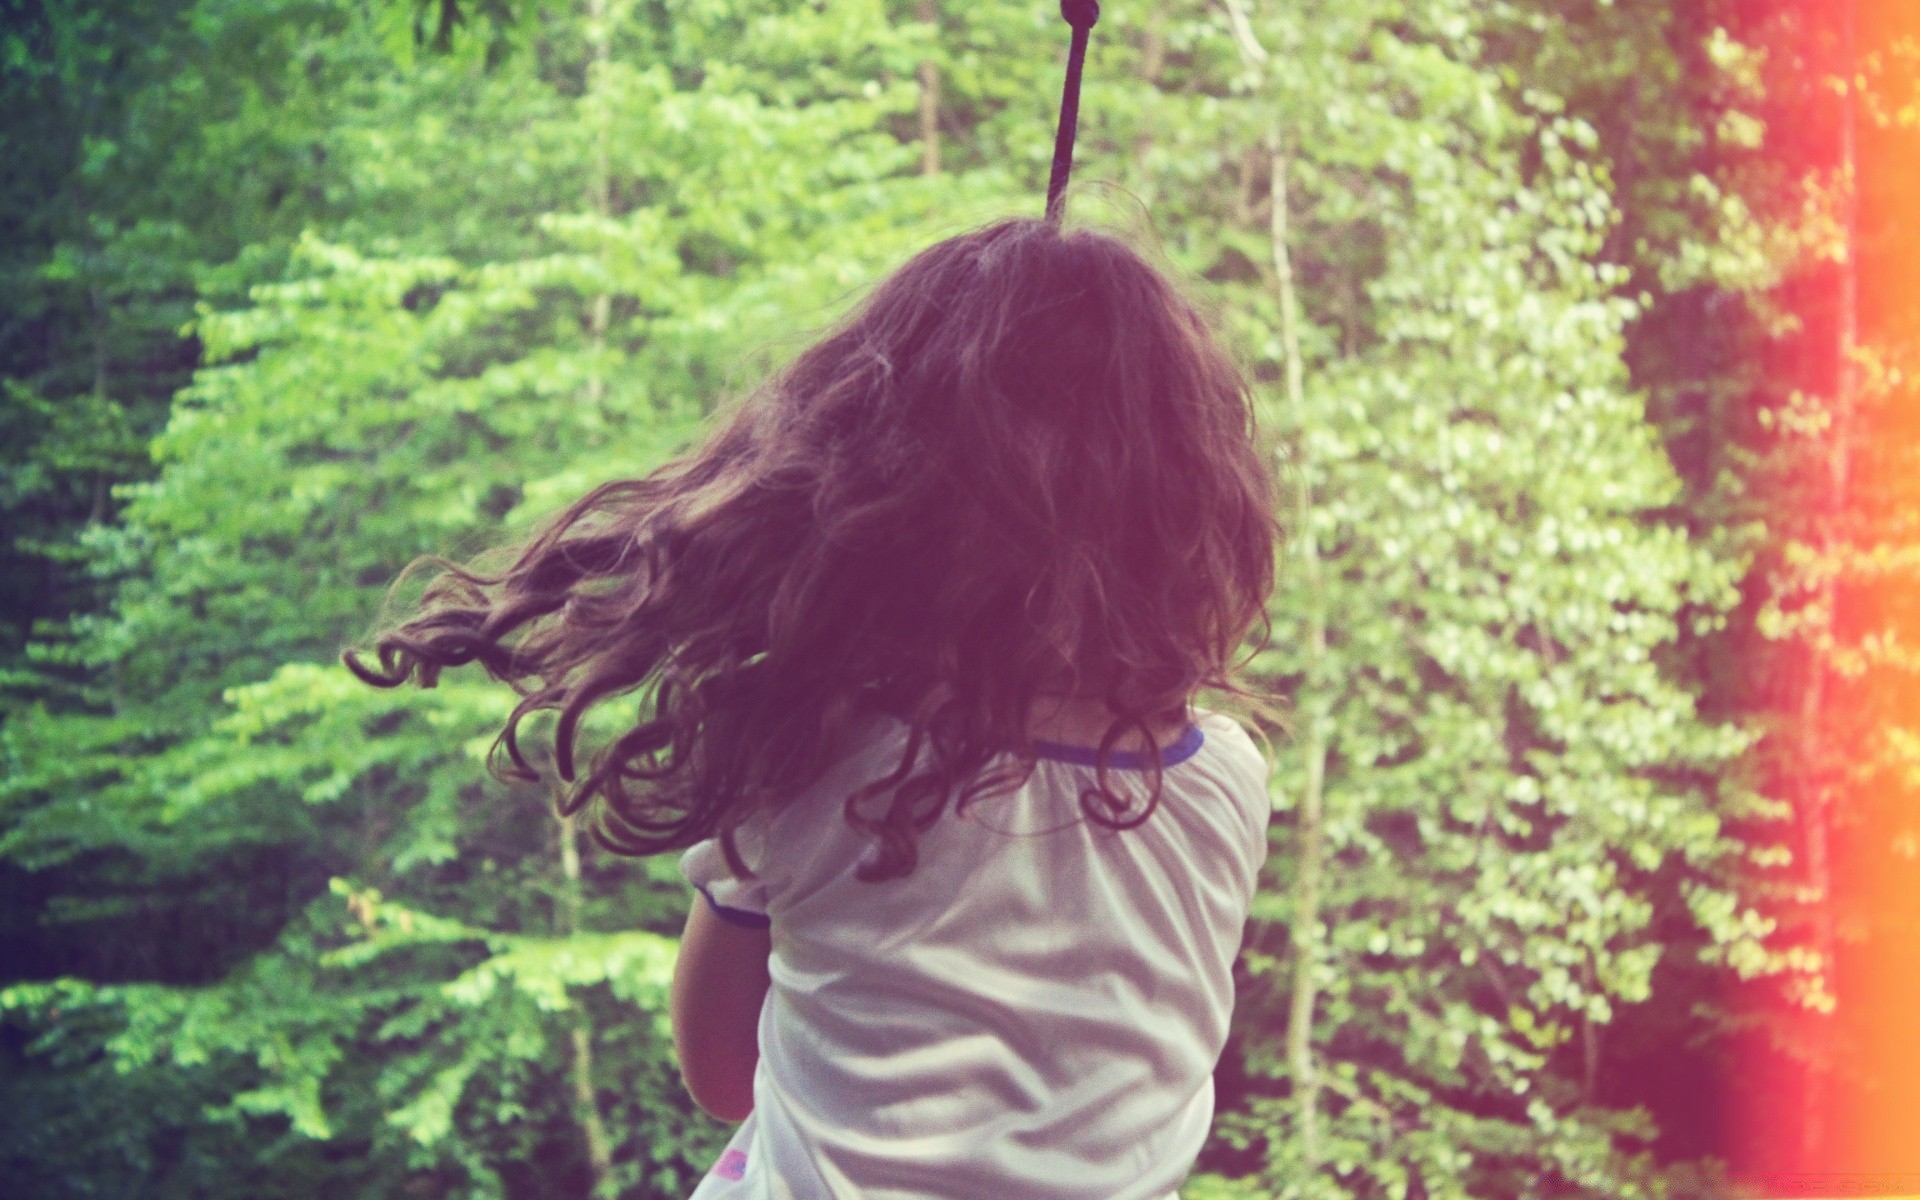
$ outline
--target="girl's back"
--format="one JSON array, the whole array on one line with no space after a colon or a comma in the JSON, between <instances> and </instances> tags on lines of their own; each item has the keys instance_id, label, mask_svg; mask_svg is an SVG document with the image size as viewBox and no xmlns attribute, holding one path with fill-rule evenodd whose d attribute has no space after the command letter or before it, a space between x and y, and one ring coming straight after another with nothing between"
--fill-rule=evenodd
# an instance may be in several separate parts
<instances>
[{"instance_id":1,"label":"girl's back","mask_svg":"<svg viewBox=\"0 0 1920 1200\"><path fill-rule=\"evenodd\" d=\"M842 798L897 769L909 730L893 717L872 716L848 753L792 805L739 831L737 846L757 879L736 880L713 840L684 852L681 869L733 920L772 919L771 987L761 1014L752 1112L693 1200L799 1197L1149 1199L1171 1196L1192 1165L1213 1117L1212 1078L1234 999L1231 972L1266 843L1265 762L1234 721L1208 712L1161 753L1163 792L1157 812L1137 829L1118 831L1084 819L1077 798L1095 779L1090 749L1040 742L1034 774L1014 792L986 797L923 833L914 873L875 886L856 879L855 867L871 848L839 818ZM1119 752L1109 764L1112 787L1139 791L1143 754Z\"/></svg>"},{"instance_id":2,"label":"girl's back","mask_svg":"<svg viewBox=\"0 0 1920 1200\"><path fill-rule=\"evenodd\" d=\"M1212 1113L1209 1080L1232 1008L1230 974L1265 841L1260 757L1230 720L1191 713L1204 690L1236 692L1235 666L1271 592L1275 530L1271 478L1254 437L1246 383L1199 313L1157 269L1115 237L1015 219L939 242L898 269L856 310L726 416L702 445L643 478L605 484L560 515L497 571L450 567L427 588L419 613L377 641L378 664L348 661L367 681L390 687L475 661L522 693L499 741L509 776L542 777L517 738L523 719L550 712L563 813L585 810L602 846L632 856L679 850L716 907L692 908L676 971L671 1014L684 1079L708 1112L748 1121L701 1196L1163 1197L1190 1167ZM1090 715L1095 754L1035 740L1041 705ZM590 756L575 753L588 712L618 698L637 708Z\"/></svg>"}]
</instances>

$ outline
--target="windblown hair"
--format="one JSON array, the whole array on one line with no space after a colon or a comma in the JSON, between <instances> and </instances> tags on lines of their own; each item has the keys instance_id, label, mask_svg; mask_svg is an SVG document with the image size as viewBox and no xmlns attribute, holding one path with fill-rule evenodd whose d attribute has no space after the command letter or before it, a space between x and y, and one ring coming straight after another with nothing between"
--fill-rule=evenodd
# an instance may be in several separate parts
<instances>
[{"instance_id":1,"label":"windblown hair","mask_svg":"<svg viewBox=\"0 0 1920 1200\"><path fill-rule=\"evenodd\" d=\"M531 713L556 711L552 751L565 816L589 805L594 835L616 854L673 851L718 834L734 871L746 875L730 834L755 809L777 807L820 778L856 722L879 708L910 726L905 754L893 774L844 799L844 818L879 844L860 876L870 882L912 872L918 836L945 811L1028 777L1037 758L1028 722L1037 697L1100 698L1115 716L1100 743L1095 785L1079 797L1086 817L1118 830L1145 822L1161 798L1155 723L1181 719L1201 688L1236 692L1235 651L1265 612L1276 533L1271 479L1255 446L1245 382L1194 309L1160 273L1113 236L1011 219L934 245L896 271L849 317L741 403L700 447L645 477L602 485L553 520L498 574L451 566L431 582L417 614L375 640L372 665L349 651L347 666L375 686L433 685L443 669L475 661L523 696L496 743L495 767L517 778L539 778L517 735ZM578 766L582 714L620 695L637 698L638 720ZM1107 760L1130 730L1142 735L1150 768L1145 798L1111 787Z\"/></svg>"}]
</instances>

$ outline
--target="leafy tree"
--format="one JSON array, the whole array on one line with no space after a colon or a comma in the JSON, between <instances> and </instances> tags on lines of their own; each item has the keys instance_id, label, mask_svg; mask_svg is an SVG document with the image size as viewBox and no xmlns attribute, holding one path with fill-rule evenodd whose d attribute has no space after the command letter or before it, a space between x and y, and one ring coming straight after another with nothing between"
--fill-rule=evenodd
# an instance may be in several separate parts
<instances>
[{"instance_id":1,"label":"leafy tree","mask_svg":"<svg viewBox=\"0 0 1920 1200\"><path fill-rule=\"evenodd\" d=\"M35 650L42 672L0 725L0 861L45 928L20 930L35 963L0 998L23 1051L5 1088L30 1117L5 1145L10 1172L42 1195L684 1195L721 1141L674 1081L659 1000L685 895L669 863L605 860L544 813L541 795L487 781L479 766L506 698L462 678L420 696L368 692L332 662L409 559L514 537L600 479L642 472L690 441L717 400L751 382L909 250L987 216L1040 207L1064 33L1052 4L587 0L567 6L199 2L177 23L133 9L113 27L126 45L167 44L169 69L99 86L165 113L186 152L139 160L116 201L131 218L164 211L184 230L145 330L192 322L192 344L140 394L167 410L146 472L117 450L118 511L47 510L48 530L86 524L84 561L104 601L57 600ZM1742 551L1648 420L1690 377L1647 347L1633 320L1698 288L1739 286L1752 229L1699 199L1686 123L1602 118L1649 63L1648 109L1688 93L1676 58L1706 36L1659 4L1353 0L1221 5L1107 6L1088 67L1075 214L1138 229L1211 304L1249 364L1287 481L1292 534L1261 674L1296 710L1277 747L1275 853L1252 931L1217 1134L1194 1195L1655 1195L1686 1184L1652 1155L1653 1122L1601 1078L1610 1032L1625 1013L1706 976L1661 974L1662 951L1770 965L1763 929L1732 880L1748 793L1719 782L1746 736L1698 708L1707 640L1733 607ZM9 370L24 422L85 390L66 351ZM82 93L50 49L16 50L47 105ZM223 225L223 188L241 176L270 196ZM79 45L87 14L47 9L47 45ZM71 295L45 322L78 339L89 310ZM58 461L39 433L20 461Z\"/></svg>"},{"instance_id":2,"label":"leafy tree","mask_svg":"<svg viewBox=\"0 0 1920 1200\"><path fill-rule=\"evenodd\" d=\"M1297 728L1278 771L1280 806L1295 819L1260 912L1274 923L1253 944L1245 1006L1248 1035L1249 1102L1223 1125L1228 1139L1256 1154L1262 1195L1635 1195L1686 1185L1656 1169L1645 1113L1607 1109L1598 1093L1601 1036L1620 1008L1647 1000L1673 906L1721 954L1755 941L1728 872L1738 849L1723 826L1741 803L1710 784L1746 740L1738 730L1700 720L1688 684L1660 662L1688 623L1704 632L1733 604L1738 565L1695 543L1671 515L1682 489L1623 367L1627 270L1603 256L1617 214L1595 128L1569 113L1546 68L1573 33L1532 6L1349 4L1198 13L1213 76L1246 101L1217 105L1240 162L1212 169L1234 188L1182 223L1223 243L1209 267L1271 379L1301 367L1297 398L1275 406L1297 492L1294 569L1275 597L1274 682L1297 696ZM1289 275L1299 278L1299 356L1287 348ZM1237 24L1243 71L1231 61L1227 24Z\"/></svg>"},{"instance_id":3,"label":"leafy tree","mask_svg":"<svg viewBox=\"0 0 1920 1200\"><path fill-rule=\"evenodd\" d=\"M1781 925L1778 941L1809 966L1779 986L1753 986L1740 993L1747 1032L1740 1089L1770 1098L1745 1114L1756 1132L1745 1149L1755 1166L1777 1169L1905 1169L1913 1141L1895 1114L1910 1110L1912 1041L1897 1020L1895 981L1912 962L1912 896L1892 881L1911 878L1916 747L1912 700L1920 664L1911 647L1914 546L1911 488L1916 463L1903 401L1911 389L1914 311L1900 272L1911 260L1899 164L1912 161L1916 56L1912 13L1844 3L1813 10L1778 4L1750 5L1733 30L1750 49L1741 67L1756 98L1757 132L1737 161L1742 194L1774 231L1773 273L1747 310L1755 349L1743 399L1753 419L1728 438L1741 468L1726 491L1744 500L1761 539L1747 586L1751 614L1739 650L1752 669L1743 701L1759 734L1751 769L1781 802L1761 894Z\"/></svg>"},{"instance_id":4,"label":"leafy tree","mask_svg":"<svg viewBox=\"0 0 1920 1200\"><path fill-rule=\"evenodd\" d=\"M6 722L5 855L16 868L60 879L46 912L70 937L95 941L182 925L196 932L125 971L15 986L6 1003L38 1026L38 1051L74 1065L102 1052L135 1081L178 1077L209 1109L151 1118L144 1141L181 1143L170 1155L127 1153L153 1194L199 1194L232 1139L266 1140L247 1194L365 1194L414 1186L519 1194L681 1190L717 1132L681 1099L654 1019L683 896L666 863L635 873L581 855L531 797L483 783L473 745L502 713L497 695L451 686L421 702L367 694L330 663L344 640L366 626L377 587L417 554L512 533L603 476L641 471L685 443L717 393L770 356L768 314L814 313L897 254L943 192L900 168L915 158L884 126L916 100L912 84L874 82L915 62L912 38L854 37L879 14L861 9L782 17L723 5L688 11L595 8L544 17L519 54L454 53L395 62L381 14L341 19L321 53L357 63L321 139L338 217L294 244L279 281L254 284L243 307L202 307L195 326L205 359L154 445L158 478L126 488L123 520L90 540L96 569L117 579L110 612L81 623L62 654L88 686L84 705L19 707ZM727 67L719 47L746 62L780 62L798 42L845 56L805 80Z\"/></svg>"},{"instance_id":5,"label":"leafy tree","mask_svg":"<svg viewBox=\"0 0 1920 1200\"><path fill-rule=\"evenodd\" d=\"M197 342L181 335L197 301L230 306L281 259L302 226L328 212L333 176L319 142L334 119L336 88L358 65L325 33L339 24L338 6L307 0L249 4L76 4L49 0L19 6L6 23L0 79L0 133L10 159L0 198L7 233L0 248L0 462L6 465L0 492L0 681L13 688L48 685L46 670L22 672L21 652L36 620L56 624L99 598L73 540L80 527L105 523L116 513L113 484L150 474L147 445L197 361Z\"/></svg>"}]
</instances>

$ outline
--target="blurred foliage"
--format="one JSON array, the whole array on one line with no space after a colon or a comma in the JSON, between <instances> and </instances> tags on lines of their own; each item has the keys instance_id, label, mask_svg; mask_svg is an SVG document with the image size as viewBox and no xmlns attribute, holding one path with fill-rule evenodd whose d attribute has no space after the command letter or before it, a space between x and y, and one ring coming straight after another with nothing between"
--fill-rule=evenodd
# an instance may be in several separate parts
<instances>
[{"instance_id":1,"label":"blurred foliage","mask_svg":"<svg viewBox=\"0 0 1920 1200\"><path fill-rule=\"evenodd\" d=\"M1786 976L1777 995L1756 987L1744 1006L1749 1041L1793 1062L1796 1095L1777 1105L1784 1124L1769 1151L1781 1163L1835 1161L1858 1151L1837 1097L1897 1091L1906 1068L1868 1033L1873 975L1895 982L1918 931L1914 904L1875 897L1863 881L1910 876L1920 845L1920 655L1912 644L1920 594L1919 449L1903 432L1916 376L1916 308L1912 291L1891 282L1911 255L1908 189L1897 174L1920 146L1920 45L1895 33L1912 12L1872 6L1761 4L1714 50L1732 67L1763 140L1745 139L1725 152L1728 188L1748 198L1768 232L1767 287L1747 304L1742 359L1720 372L1720 388L1740 397L1692 433L1694 445L1729 444L1712 501L1760 530L1733 650L1746 665L1740 702L1757 737L1745 767L1760 786L1791 803L1793 861L1779 855L1753 890L1782 919L1780 936L1819 968ZM1888 1101L1883 1137L1891 1150L1910 1143L1900 1102Z\"/></svg>"},{"instance_id":2,"label":"blurred foliage","mask_svg":"<svg viewBox=\"0 0 1920 1200\"><path fill-rule=\"evenodd\" d=\"M574 0L559 4L199 0L187 6L38 3L5 31L6 216L0 658L0 886L7 895L3 1170L19 1196L684 1196L725 1139L680 1090L661 1017L685 892L670 864L570 854L540 795L486 780L480 760L508 698L461 677L423 695L370 692L332 663L414 556L496 545L604 478L641 473L689 443L716 402L749 386L911 250L996 215L1039 210L1065 35L1053 4L920 5L896 1ZM1696 427L1739 402L1738 339L1788 251L1708 164L1712 138L1753 141L1755 89L1711 6L1655 0L1318 0L1248 6L1270 70L1245 65L1223 6L1109 4L1094 38L1082 112L1075 217L1133 231L1196 287L1249 367L1284 470L1306 476L1316 577L1285 562L1260 678L1325 732L1321 895L1299 908L1301 738L1277 731L1275 853L1250 933L1217 1124L1192 1196L1678 1196L1707 1169L1698 1138L1656 1141L1695 1093L1650 1094L1622 1064L1680 1054L1716 1027L1699 1013L1721 975L1805 972L1750 904L1742 868L1781 851L1738 830L1776 811L1737 767L1753 734L1731 718L1725 631L1756 543L1739 432ZM1291 169L1290 247L1303 313L1304 413L1285 405L1266 132L1278 125ZM1303 977L1312 981L1313 1144L1283 1037ZM922 171L920 64L938 75L939 172ZM1324 662L1302 659L1315 614L1328 630Z\"/></svg>"}]
</instances>

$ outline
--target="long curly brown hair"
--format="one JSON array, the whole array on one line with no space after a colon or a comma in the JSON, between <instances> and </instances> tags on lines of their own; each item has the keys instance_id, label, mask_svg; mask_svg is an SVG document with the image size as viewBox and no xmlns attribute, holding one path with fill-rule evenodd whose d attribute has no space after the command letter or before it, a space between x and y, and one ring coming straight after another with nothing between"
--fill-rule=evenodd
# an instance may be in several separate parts
<instances>
[{"instance_id":1,"label":"long curly brown hair","mask_svg":"<svg viewBox=\"0 0 1920 1200\"><path fill-rule=\"evenodd\" d=\"M607 483L562 512L495 574L443 563L414 616L374 640L372 665L350 650L346 665L374 686L433 685L442 669L476 661L523 696L496 742L496 770L538 779L517 735L530 714L557 712L551 752L565 816L590 806L594 835L614 853L645 856L717 836L742 875L730 834L753 810L779 806L822 775L858 719L878 706L911 729L893 774L844 799L844 818L879 844L863 880L906 876L916 864L916 837L945 811L1027 777L1037 758L1029 717L1039 697L1100 699L1114 716L1099 744L1096 783L1079 798L1086 817L1118 830L1143 823L1161 800L1157 725L1181 718L1201 688L1236 692L1235 651L1265 612L1276 536L1271 478L1255 445L1245 381L1189 301L1140 255L1112 235L1011 219L939 243L898 268L856 311L733 410L700 447L641 479ZM580 765L575 759L583 713L621 695L637 700L637 719ZM1108 758L1130 731L1145 742L1149 789L1139 807L1110 784Z\"/></svg>"}]
</instances>

